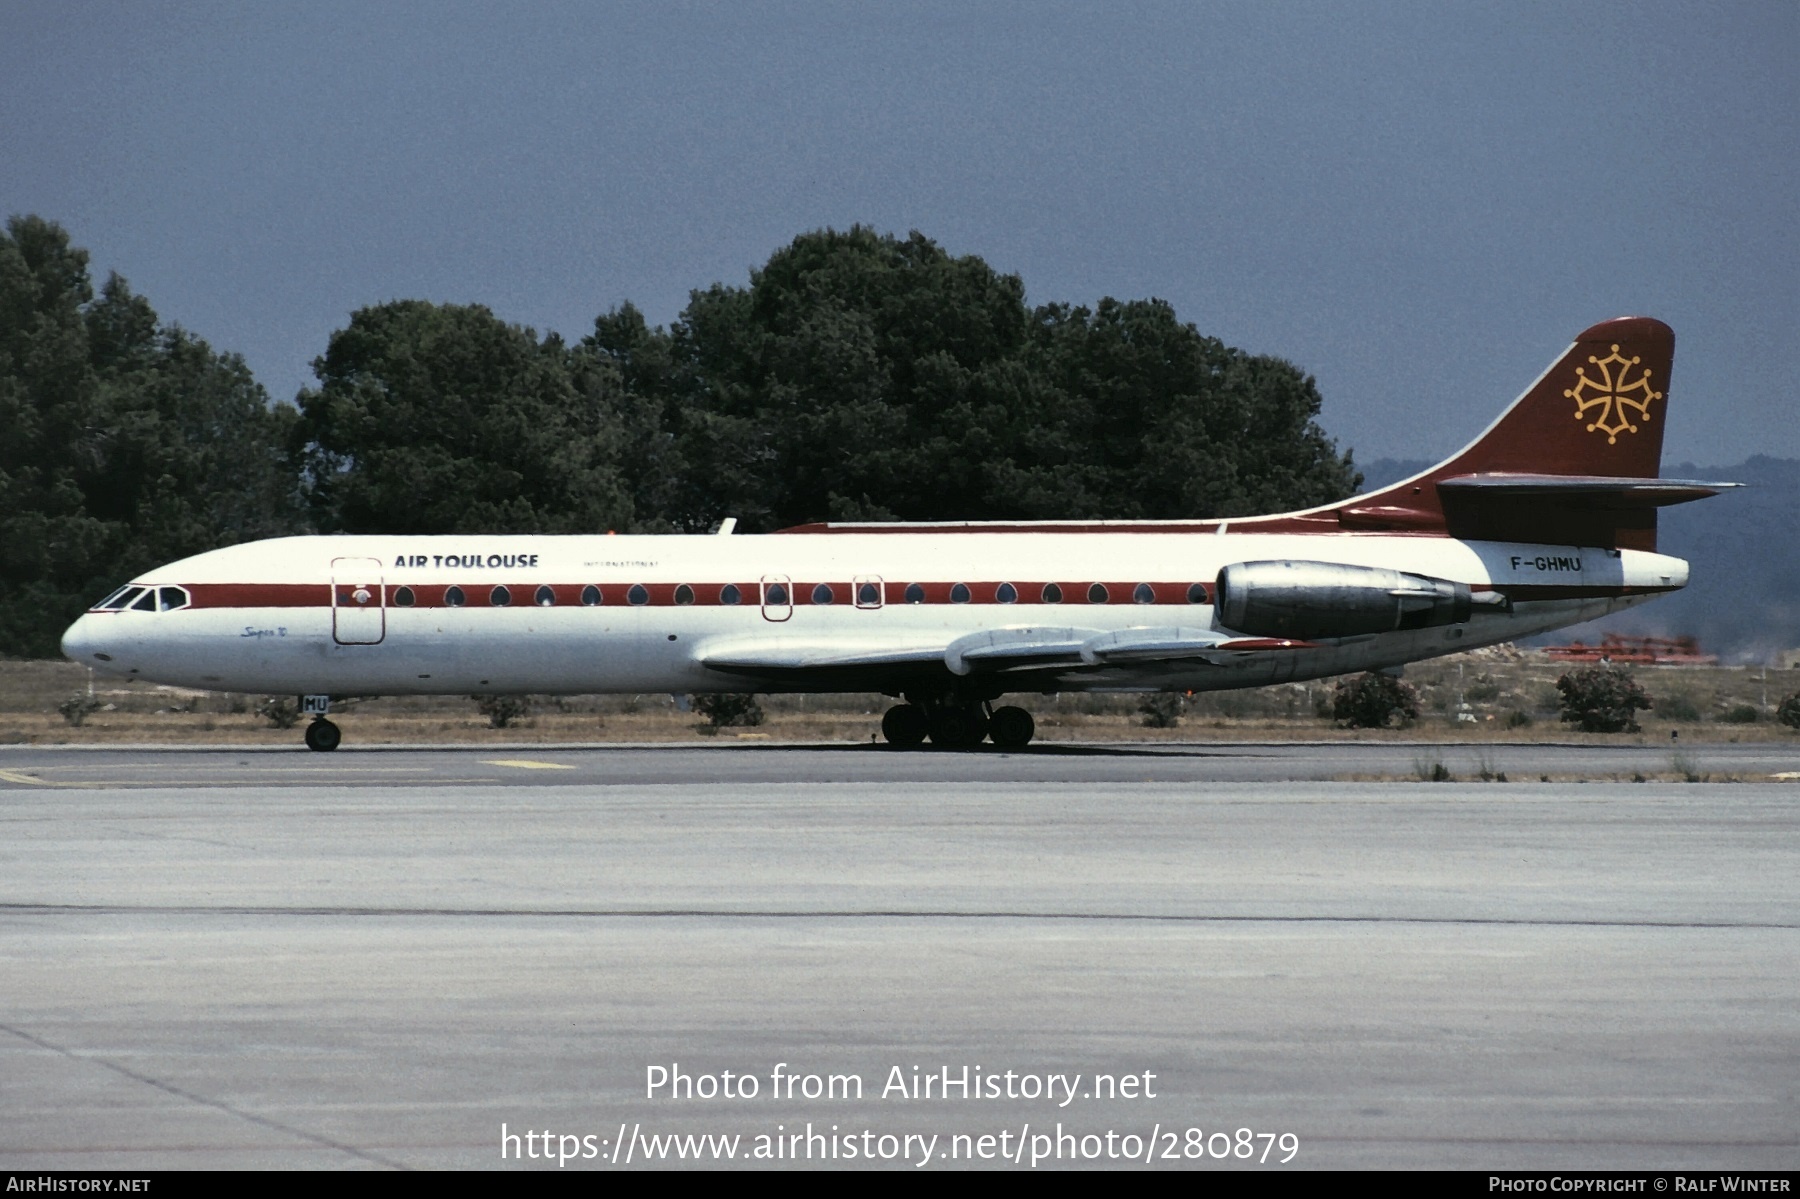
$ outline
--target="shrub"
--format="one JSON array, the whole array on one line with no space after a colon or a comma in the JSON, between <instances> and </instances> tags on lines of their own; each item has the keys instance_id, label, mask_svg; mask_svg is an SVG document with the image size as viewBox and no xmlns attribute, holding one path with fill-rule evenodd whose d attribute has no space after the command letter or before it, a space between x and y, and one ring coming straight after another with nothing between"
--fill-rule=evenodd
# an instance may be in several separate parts
<instances>
[{"instance_id":1,"label":"shrub","mask_svg":"<svg viewBox=\"0 0 1800 1199\"><path fill-rule=\"evenodd\" d=\"M100 710L102 706L99 700L78 691L59 703L57 710L70 726L78 727L83 724L88 715Z\"/></svg>"},{"instance_id":2,"label":"shrub","mask_svg":"<svg viewBox=\"0 0 1800 1199\"><path fill-rule=\"evenodd\" d=\"M1466 700L1473 703L1486 703L1498 698L1501 693L1501 687L1491 676L1484 674L1466 687L1464 694Z\"/></svg>"},{"instance_id":3,"label":"shrub","mask_svg":"<svg viewBox=\"0 0 1800 1199\"><path fill-rule=\"evenodd\" d=\"M512 694L471 695L479 712L487 718L491 728L503 729L528 716L531 709L529 696Z\"/></svg>"},{"instance_id":4,"label":"shrub","mask_svg":"<svg viewBox=\"0 0 1800 1199\"><path fill-rule=\"evenodd\" d=\"M1372 672L1338 682L1333 699L1333 719L1348 727L1383 728L1393 719L1403 727L1417 718L1419 713L1417 693L1411 686L1388 675Z\"/></svg>"},{"instance_id":5,"label":"shrub","mask_svg":"<svg viewBox=\"0 0 1800 1199\"><path fill-rule=\"evenodd\" d=\"M1684 694L1677 693L1673 695L1662 697L1657 700L1656 709L1664 719L1691 723L1699 723L1701 719L1701 713L1690 697Z\"/></svg>"},{"instance_id":6,"label":"shrub","mask_svg":"<svg viewBox=\"0 0 1800 1199\"><path fill-rule=\"evenodd\" d=\"M692 709L708 719L708 728L759 726L765 722L766 715L755 695L722 693L693 696Z\"/></svg>"},{"instance_id":7,"label":"shrub","mask_svg":"<svg viewBox=\"0 0 1800 1199\"><path fill-rule=\"evenodd\" d=\"M1511 710L1505 719L1505 728L1512 729L1530 727L1534 723L1533 718L1529 713L1518 709Z\"/></svg>"},{"instance_id":8,"label":"shrub","mask_svg":"<svg viewBox=\"0 0 1800 1199\"><path fill-rule=\"evenodd\" d=\"M298 704L290 697L266 696L257 705L257 714L267 720L273 728L285 730L293 728L298 722L300 715Z\"/></svg>"},{"instance_id":9,"label":"shrub","mask_svg":"<svg viewBox=\"0 0 1800 1199\"><path fill-rule=\"evenodd\" d=\"M1786 727L1800 729L1800 691L1786 696L1781 702L1777 710L1776 717L1777 721Z\"/></svg>"},{"instance_id":10,"label":"shrub","mask_svg":"<svg viewBox=\"0 0 1800 1199\"><path fill-rule=\"evenodd\" d=\"M1561 721L1579 725L1583 732L1641 732L1634 711L1651 709L1653 702L1627 671L1612 666L1594 666L1571 672L1558 679L1556 686L1561 695Z\"/></svg>"},{"instance_id":11,"label":"shrub","mask_svg":"<svg viewBox=\"0 0 1800 1199\"><path fill-rule=\"evenodd\" d=\"M1172 728L1177 726L1183 709L1183 697L1178 693L1160 692L1146 695L1137 706L1137 710L1142 716L1142 726L1153 728Z\"/></svg>"},{"instance_id":12,"label":"shrub","mask_svg":"<svg viewBox=\"0 0 1800 1199\"><path fill-rule=\"evenodd\" d=\"M1760 713L1754 705L1748 704L1739 704L1730 708L1719 716L1719 720L1724 723L1737 724L1749 724L1756 723L1760 717Z\"/></svg>"},{"instance_id":13,"label":"shrub","mask_svg":"<svg viewBox=\"0 0 1800 1199\"><path fill-rule=\"evenodd\" d=\"M1434 755L1425 757L1416 757L1413 764L1416 776L1422 782L1456 782L1457 780L1440 757Z\"/></svg>"}]
</instances>

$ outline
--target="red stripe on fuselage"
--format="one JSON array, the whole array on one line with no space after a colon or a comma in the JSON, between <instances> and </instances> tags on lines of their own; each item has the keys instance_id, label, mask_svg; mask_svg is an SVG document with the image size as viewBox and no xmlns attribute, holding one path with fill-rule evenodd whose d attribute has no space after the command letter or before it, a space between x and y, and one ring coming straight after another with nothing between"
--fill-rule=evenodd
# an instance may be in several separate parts
<instances>
[{"instance_id":1,"label":"red stripe on fuselage","mask_svg":"<svg viewBox=\"0 0 1800 1199\"><path fill-rule=\"evenodd\" d=\"M267 583L215 583L211 584L185 584L194 608L251 608L328 607L331 602L331 585L319 583L297 584Z\"/></svg>"},{"instance_id":2,"label":"red stripe on fuselage","mask_svg":"<svg viewBox=\"0 0 1800 1199\"><path fill-rule=\"evenodd\" d=\"M766 602L762 583L746 581L727 584L699 583L510 584L386 583L385 606L439 608L623 606L679 607L758 606ZM1061 581L898 582L881 580L881 605L1089 605L1093 604L1188 605L1212 602L1210 583L1073 580ZM334 601L331 584L186 584L194 608L330 607ZM793 606L857 606L857 584L851 582L798 580L785 584ZM352 607L353 587L341 585L338 605ZM736 586L740 597L736 606L722 599L725 586ZM583 594L591 586L599 591L599 605L584 603ZM1048 601L1043 592L1052 584L1061 590L1061 599ZM537 591L548 586L554 603L540 604ZM1016 596L1011 601L999 598L1000 588L1010 584ZM1149 586L1153 599L1137 600L1137 587ZM452 604L445 598L454 586L461 592L461 602ZM1203 599L1189 600L1189 589L1199 585ZM922 589L922 599L908 600L909 588ZM642 588L642 603L632 603L633 588ZM1105 588L1105 598L1091 598L1095 585ZM410 593L410 603L395 599L402 590ZM967 589L967 599L955 598L959 586ZM504 586L505 597L496 603L496 592Z\"/></svg>"},{"instance_id":3,"label":"red stripe on fuselage","mask_svg":"<svg viewBox=\"0 0 1800 1199\"><path fill-rule=\"evenodd\" d=\"M386 584L384 601L387 608L678 607L761 607L765 602L760 583L736 582L740 603L731 606L720 597L726 584L642 583L617 582L601 584ZM1062 607L1138 605L1187 607L1213 602L1211 584L1202 584L1204 599L1189 600L1190 582L1149 582L1153 600L1137 600L1138 582L1104 581L1105 599L1090 599L1094 581L1056 581L1063 595L1056 601L1044 599L1044 581L1011 582L1017 598L1004 602L997 596L1003 582L895 582L882 580L882 606L1033 606ZM334 595L330 584L185 584L194 609L330 608ZM1611 597L1671 591L1671 587L1492 584L1476 584L1476 592L1502 591L1517 600ZM787 584L791 606L857 606L855 583L796 581ZM583 592L592 585L601 593L598 605L583 603ZM460 587L463 602L452 605L445 598L452 587ZM547 585L555 602L539 604L536 592ZM506 586L508 602L494 603L497 586ZM643 603L631 603L633 587L643 588ZM354 607L347 586L338 606ZM967 599L952 598L958 585L968 588ZM911 601L906 592L916 586L924 595ZM831 588L829 598L814 595L821 585ZM410 604L395 599L402 590L410 592Z\"/></svg>"}]
</instances>

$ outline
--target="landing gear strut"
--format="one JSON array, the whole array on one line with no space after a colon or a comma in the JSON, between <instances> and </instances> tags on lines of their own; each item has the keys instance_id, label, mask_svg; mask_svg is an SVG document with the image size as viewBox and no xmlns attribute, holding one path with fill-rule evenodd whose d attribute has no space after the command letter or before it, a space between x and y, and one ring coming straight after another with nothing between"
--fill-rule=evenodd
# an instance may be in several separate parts
<instances>
[{"instance_id":1,"label":"landing gear strut","mask_svg":"<svg viewBox=\"0 0 1800 1199\"><path fill-rule=\"evenodd\" d=\"M968 704L938 706L928 710L930 725L930 739L934 745L955 749L973 748L986 738L988 731L988 717L983 705Z\"/></svg>"},{"instance_id":2,"label":"landing gear strut","mask_svg":"<svg viewBox=\"0 0 1800 1199\"><path fill-rule=\"evenodd\" d=\"M1035 729L1033 718L1024 709L1010 706L992 710L986 702L907 702L889 709L882 719L882 732L889 744L902 749L916 748L928 737L935 746L950 749L972 749L990 738L999 749L1019 749L1031 742Z\"/></svg>"},{"instance_id":3,"label":"landing gear strut","mask_svg":"<svg viewBox=\"0 0 1800 1199\"><path fill-rule=\"evenodd\" d=\"M341 732L336 724L320 716L309 724L304 735L305 742L308 748L314 751L328 752L336 749L341 741Z\"/></svg>"}]
</instances>

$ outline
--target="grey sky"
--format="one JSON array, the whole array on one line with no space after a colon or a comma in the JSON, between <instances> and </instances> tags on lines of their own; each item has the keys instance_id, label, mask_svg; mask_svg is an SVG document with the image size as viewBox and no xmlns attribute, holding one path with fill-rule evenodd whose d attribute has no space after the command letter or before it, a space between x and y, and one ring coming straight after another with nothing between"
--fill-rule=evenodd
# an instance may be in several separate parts
<instances>
[{"instance_id":1,"label":"grey sky","mask_svg":"<svg viewBox=\"0 0 1800 1199\"><path fill-rule=\"evenodd\" d=\"M1468 440L1587 324L1620 314L1653 314L1678 330L1667 460L1726 463L1758 452L1800 457L1800 69L1800 4L1239 5L857 4L0 4L0 211L50 217L175 321L245 358L278 399L310 381L310 362L356 307L398 297L487 304L505 318L580 338L598 313L630 298L659 324L676 317L690 288L735 282L802 230L856 223L927 236L1022 276L1033 302L1162 296L1207 334L1294 360L1320 380L1326 429L1360 458L1438 456Z\"/></svg>"}]
</instances>

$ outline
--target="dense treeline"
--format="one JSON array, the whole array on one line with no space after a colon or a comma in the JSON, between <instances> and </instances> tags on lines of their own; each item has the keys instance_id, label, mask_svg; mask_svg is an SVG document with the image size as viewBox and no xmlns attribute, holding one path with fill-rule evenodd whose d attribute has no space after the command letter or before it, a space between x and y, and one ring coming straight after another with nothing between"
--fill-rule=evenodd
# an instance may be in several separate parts
<instances>
[{"instance_id":1,"label":"dense treeline","mask_svg":"<svg viewBox=\"0 0 1800 1199\"><path fill-rule=\"evenodd\" d=\"M61 632L86 605L138 571L199 550L294 530L301 522L288 447L296 415L292 407L273 407L238 355L222 354L178 327L160 324L154 310L115 273L95 296L84 251L71 246L64 230L35 217L14 217L0 240L0 654L54 655Z\"/></svg>"},{"instance_id":2,"label":"dense treeline","mask_svg":"<svg viewBox=\"0 0 1800 1199\"><path fill-rule=\"evenodd\" d=\"M54 224L14 217L0 243L0 653L48 654L73 613L136 570L205 548L288 531L442 533L708 530L730 514L747 533L818 519L963 519L1230 516L1316 504L1351 493L1358 476L1315 423L1320 401L1312 380L1284 360L1246 354L1202 335L1159 300L1028 307L1021 281L915 235L903 240L859 228L803 234L752 275L748 286L697 290L671 327L651 327L630 303L602 315L579 344L502 322L484 307L400 301L359 310L331 339L296 407L271 406L240 360L168 326L115 275L95 298L82 252Z\"/></svg>"}]
</instances>

